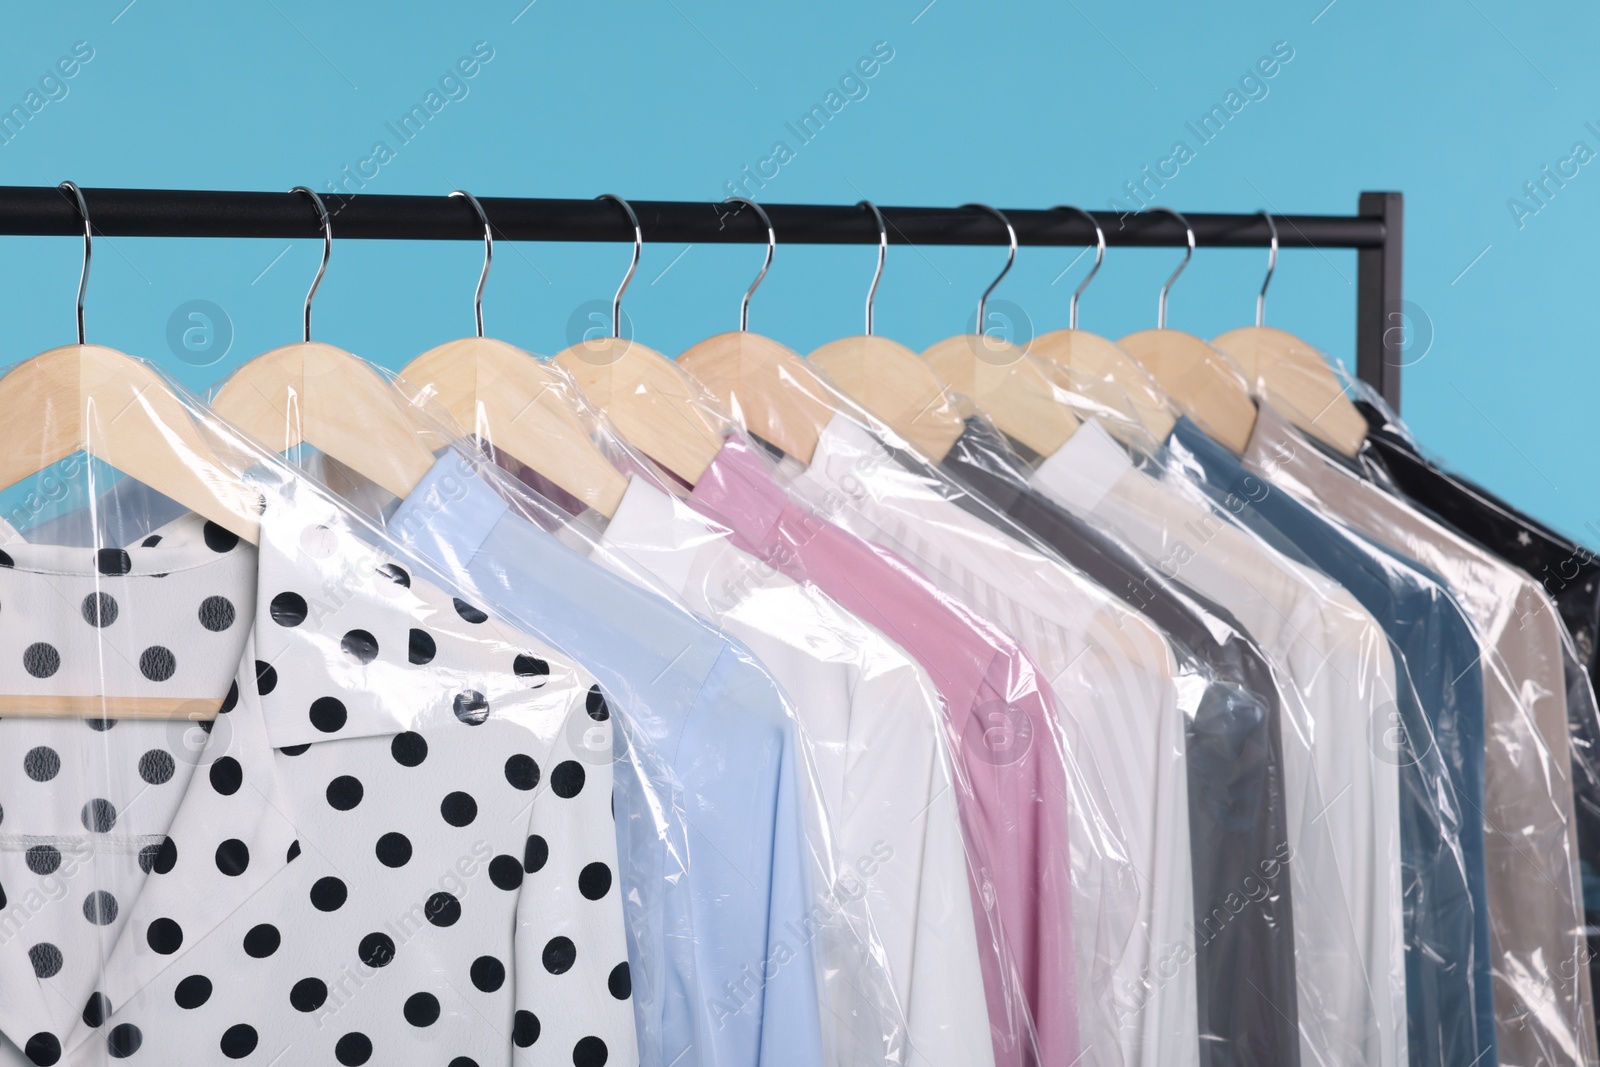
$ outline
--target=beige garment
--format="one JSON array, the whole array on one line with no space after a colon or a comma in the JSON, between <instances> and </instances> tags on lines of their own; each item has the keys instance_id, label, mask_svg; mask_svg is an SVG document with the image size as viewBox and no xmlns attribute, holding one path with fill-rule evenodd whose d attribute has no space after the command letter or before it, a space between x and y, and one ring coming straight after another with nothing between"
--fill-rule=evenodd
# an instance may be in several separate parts
<instances>
[{"instance_id":1,"label":"beige garment","mask_svg":"<svg viewBox=\"0 0 1600 1067\"><path fill-rule=\"evenodd\" d=\"M1354 475L1324 455L1278 415L1263 408L1244 459L1274 486L1301 497L1388 547L1441 574L1475 626L1484 651L1485 745L1484 820L1499 1058L1502 1067L1534 1067L1595 1063L1594 1016L1583 930L1559 616L1536 580L1494 557L1405 502Z\"/></svg>"}]
</instances>

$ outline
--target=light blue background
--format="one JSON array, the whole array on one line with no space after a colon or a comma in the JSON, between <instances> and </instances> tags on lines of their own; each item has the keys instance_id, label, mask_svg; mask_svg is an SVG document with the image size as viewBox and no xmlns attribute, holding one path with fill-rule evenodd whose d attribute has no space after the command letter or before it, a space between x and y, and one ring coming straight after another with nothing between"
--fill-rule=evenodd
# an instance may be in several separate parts
<instances>
[{"instance_id":1,"label":"light blue background","mask_svg":"<svg viewBox=\"0 0 1600 1067\"><path fill-rule=\"evenodd\" d=\"M1591 342L1600 274L1600 165L1587 165L1538 205L1521 188L1583 141L1600 152L1600 67L1593 59L1600 12L1575 2L1324 0L1214 4L941 0L763 5L711 0L331 4L302 0L98 0L7 7L0 30L0 110L9 110L80 40L95 57L0 150L0 184L262 189L323 188L384 140L397 150L367 191L443 195L460 186L482 195L715 199L784 139L796 154L757 195L766 202L1052 205L1066 201L1100 209L1182 138L1197 150L1158 202L1193 211L1353 212L1360 189L1399 189L1407 195L1406 290L1416 309L1404 414L1423 442L1451 465L1591 544L1600 544L1600 466L1586 457L1599 364ZM298 338L300 299L315 267L316 241L115 240L98 243L88 311L90 339L159 360L191 386L204 388L262 349ZM338 242L317 306L316 335L390 366L471 329L470 298L481 255L476 245ZM489 332L543 354L562 348L626 266L625 245L500 245L486 305ZM670 354L736 323L738 296L760 260L759 247L650 246L626 304L637 338ZM782 247L753 308L752 327L804 350L859 329L871 249ZM894 249L878 301L879 331L919 348L964 328L1002 253L986 249ZM70 340L78 245L63 238L0 238L0 306L8 361ZM1269 302L1268 319L1354 365L1355 252L1285 251ZM1249 322L1265 253L1202 249L1172 294L1171 325L1206 336ZM1153 324L1156 291L1175 253L1115 250L1085 299L1082 326L1115 337ZM1000 292L1040 331L1064 326L1068 293L1090 261L1073 250L1025 250ZM232 321L232 348L211 366L189 366L168 346L168 318L189 300L214 301ZM1184 127L1212 107L1280 40L1295 56L1209 145ZM894 57L809 145L786 130L882 40ZM387 130L481 40L494 57L409 144ZM1539 211L1517 223L1507 201L1517 195Z\"/></svg>"}]
</instances>

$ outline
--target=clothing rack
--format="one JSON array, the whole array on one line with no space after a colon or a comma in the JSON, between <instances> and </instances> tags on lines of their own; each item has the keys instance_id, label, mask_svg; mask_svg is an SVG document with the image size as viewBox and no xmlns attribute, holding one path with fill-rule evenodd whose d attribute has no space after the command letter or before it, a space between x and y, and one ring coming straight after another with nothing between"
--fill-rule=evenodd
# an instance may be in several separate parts
<instances>
[{"instance_id":1,"label":"clothing rack","mask_svg":"<svg viewBox=\"0 0 1600 1067\"><path fill-rule=\"evenodd\" d=\"M1395 192L1361 192L1356 215L1273 215L1281 247L1358 249L1357 312L1357 373L1398 411L1405 325L1402 297L1403 194ZM317 217L304 196L286 192L82 189L95 231L109 236L262 238L322 236ZM325 193L340 239L482 240L482 224L468 203L448 197ZM602 200L481 197L497 239L517 241L631 240L631 228L615 204ZM631 201L647 243L765 243L768 234L758 218L729 203ZM881 207L891 244L984 245L1003 239L991 214L968 208ZM780 242L812 244L876 244L880 235L872 214L855 206L764 204ZM0 235L78 235L83 226L73 199L54 187L0 187ZM1006 208L1020 244L1035 246L1094 246L1093 228L1074 212ZM1110 245L1133 247L1185 247L1188 238L1182 225L1168 214L1094 213ZM1272 231L1260 214L1187 214L1198 247L1269 247Z\"/></svg>"}]
</instances>

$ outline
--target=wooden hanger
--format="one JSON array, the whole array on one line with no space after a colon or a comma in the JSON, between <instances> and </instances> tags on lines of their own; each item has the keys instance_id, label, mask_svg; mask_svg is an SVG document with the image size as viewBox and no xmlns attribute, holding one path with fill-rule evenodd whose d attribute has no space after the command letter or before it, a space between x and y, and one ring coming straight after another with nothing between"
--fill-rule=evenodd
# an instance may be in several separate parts
<instances>
[{"instance_id":1,"label":"wooden hanger","mask_svg":"<svg viewBox=\"0 0 1600 1067\"><path fill-rule=\"evenodd\" d=\"M828 392L796 352L777 341L748 331L749 302L771 265L775 249L775 232L765 211L753 201L735 196L724 203L738 202L754 210L768 230L768 248L763 266L741 300L739 331L721 333L693 345L678 356L677 365L702 384L743 427L766 442L809 465L822 432L836 411Z\"/></svg>"},{"instance_id":2,"label":"wooden hanger","mask_svg":"<svg viewBox=\"0 0 1600 1067\"><path fill-rule=\"evenodd\" d=\"M473 195L458 190L450 195L464 197L477 212L484 225L485 257L474 300L477 335L447 342L416 357L401 373L401 377L439 403L460 428L544 476L567 493L609 518L615 515L629 480L613 467L589 435L573 406L572 385L562 373L511 344L484 337L482 298L493 256L493 235L486 213Z\"/></svg>"},{"instance_id":3,"label":"wooden hanger","mask_svg":"<svg viewBox=\"0 0 1600 1067\"><path fill-rule=\"evenodd\" d=\"M877 220L880 236L877 266L866 300L866 334L832 341L813 351L806 361L822 370L830 382L880 420L902 438L935 462L942 460L966 427L963 418L937 374L908 347L873 334L873 303L886 258L887 228L880 211L869 201L859 204L872 212Z\"/></svg>"},{"instance_id":4,"label":"wooden hanger","mask_svg":"<svg viewBox=\"0 0 1600 1067\"><path fill-rule=\"evenodd\" d=\"M260 493L248 486L240 472L249 459L243 454L223 459L197 424L194 412L150 365L111 348L85 343L84 301L92 254L92 233L84 196L74 183L64 182L59 188L71 194L84 221L84 261L76 300L78 344L53 348L18 365L0 378L0 412L6 412L4 443L0 448L0 488L11 486L81 451L98 459L253 544L259 542ZM222 701L214 697L29 696L0 693L0 716L59 718L121 718L205 720L215 718Z\"/></svg>"},{"instance_id":5,"label":"wooden hanger","mask_svg":"<svg viewBox=\"0 0 1600 1067\"><path fill-rule=\"evenodd\" d=\"M1261 212L1271 232L1268 270L1258 297L1255 325L1224 332L1211 342L1234 362L1242 372L1253 394L1301 429L1349 457L1357 455L1367 435L1367 423L1320 352L1289 332L1264 325L1265 295L1275 269L1279 244L1277 228L1269 212Z\"/></svg>"},{"instance_id":6,"label":"wooden hanger","mask_svg":"<svg viewBox=\"0 0 1600 1067\"><path fill-rule=\"evenodd\" d=\"M1255 408L1247 387L1236 370L1202 339L1185 332L1166 328L1167 296L1171 286L1186 266L1195 249L1195 233L1182 215L1172 209L1156 207L1146 210L1165 212L1178 219L1187 231L1187 250L1184 259L1163 286L1159 297L1157 329L1134 332L1117 343L1145 368L1168 396L1204 430L1237 454L1243 454L1254 426Z\"/></svg>"},{"instance_id":7,"label":"wooden hanger","mask_svg":"<svg viewBox=\"0 0 1600 1067\"><path fill-rule=\"evenodd\" d=\"M946 386L969 397L981 412L987 415L1001 432L1041 456L1049 456L1061 447L1081 423L1041 366L1021 348L1001 338L987 336L985 331L987 300L1014 264L1017 248L1016 231L1004 214L986 204L965 204L994 214L1005 227L1010 241L1007 263L979 299L975 323L978 333L958 335L937 343L921 355Z\"/></svg>"},{"instance_id":8,"label":"wooden hanger","mask_svg":"<svg viewBox=\"0 0 1600 1067\"><path fill-rule=\"evenodd\" d=\"M312 301L324 275L331 252L331 221L319 195L304 186L295 188L313 199L323 226L324 246L322 261L304 303L304 341L272 349L243 365L227 380L211 401L216 411L267 448L281 453L306 442L398 497L406 497L433 466L435 458L410 409L398 392L370 366L344 349L310 340Z\"/></svg>"},{"instance_id":9,"label":"wooden hanger","mask_svg":"<svg viewBox=\"0 0 1600 1067\"><path fill-rule=\"evenodd\" d=\"M631 205L611 193L598 199L610 199L622 206L634 230L634 250L631 264L613 300L613 328L611 337L583 341L555 355L553 362L571 375L587 399L608 415L625 440L689 484L695 485L722 447L722 431L706 411L693 382L662 353L621 336L621 298L635 272L642 252L642 231Z\"/></svg>"},{"instance_id":10,"label":"wooden hanger","mask_svg":"<svg viewBox=\"0 0 1600 1067\"><path fill-rule=\"evenodd\" d=\"M1093 226L1097 238L1096 257L1093 267L1077 287L1069 302L1069 328L1050 331L1033 338L1027 349L1056 385L1111 410L1122 412L1135 419L1154 442L1164 442L1177 422L1170 403L1146 372L1125 352L1106 337L1078 329L1078 306L1082 294L1102 266L1106 248L1105 232L1089 212L1068 205L1055 209L1079 213ZM1106 429L1114 434L1126 432L1128 427L1116 420L1106 420Z\"/></svg>"}]
</instances>

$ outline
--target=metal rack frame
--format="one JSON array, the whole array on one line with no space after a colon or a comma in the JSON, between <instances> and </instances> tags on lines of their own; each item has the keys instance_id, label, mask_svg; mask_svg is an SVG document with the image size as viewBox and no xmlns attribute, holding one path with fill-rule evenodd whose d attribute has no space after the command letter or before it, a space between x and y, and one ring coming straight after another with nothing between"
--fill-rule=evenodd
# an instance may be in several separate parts
<instances>
[{"instance_id":1,"label":"metal rack frame","mask_svg":"<svg viewBox=\"0 0 1600 1067\"><path fill-rule=\"evenodd\" d=\"M1398 410L1405 324L1402 302L1403 195L1395 192L1362 192L1355 215L1273 215L1282 247L1358 249L1356 372ZM95 230L113 237L320 237L319 223L302 195L285 192L83 189ZM482 223L466 202L444 196L345 195L324 193L341 239L482 240ZM498 239L516 241L632 240L632 230L614 204L599 200L481 197ZM767 231L755 216L730 204L631 200L646 241L681 243L765 243ZM891 244L978 245L996 241L996 221L984 211L960 208L881 207ZM871 214L856 206L763 204L782 242L811 244L877 244L880 235ZM80 235L82 223L73 200L55 187L0 187L0 235ZM1095 244L1094 230L1072 212L1005 208L1022 246L1087 246ZM1169 215L1095 212L1110 245L1133 247L1184 247L1187 240L1183 227ZM1259 214L1187 214L1200 247L1268 247L1271 230Z\"/></svg>"}]
</instances>

